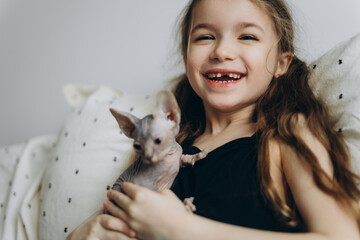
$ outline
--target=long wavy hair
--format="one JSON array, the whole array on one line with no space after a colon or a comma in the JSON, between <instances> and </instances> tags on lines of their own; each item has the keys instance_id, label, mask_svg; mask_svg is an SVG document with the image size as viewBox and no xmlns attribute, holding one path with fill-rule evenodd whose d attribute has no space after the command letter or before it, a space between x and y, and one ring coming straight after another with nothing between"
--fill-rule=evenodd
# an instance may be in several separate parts
<instances>
[{"instance_id":1,"label":"long wavy hair","mask_svg":"<svg viewBox=\"0 0 360 240\"><path fill-rule=\"evenodd\" d=\"M278 49L280 53L289 52L294 56L287 73L271 81L267 90L257 101L253 117L262 133L259 140L257 171L262 193L265 199L271 203L275 211L283 221L285 225L292 227L302 226L303 222L289 190L286 186L286 200L282 199L276 189L270 175L269 150L269 140L274 138L293 147L311 168L314 181L320 189L351 208L360 227L360 213L358 203L360 196L360 191L358 187L359 177L350 170L350 157L341 133L336 132L329 120L328 111L323 103L316 98L308 84L309 70L305 63L295 56L294 39L294 24L288 8L283 0L249 0L268 13L272 20L278 37ZM177 79L173 91L181 109L182 116L180 126L180 132L176 139L181 143L187 140L194 140L204 132L206 121L202 99L194 91L189 84L188 77L184 74ZM296 131L290 126L297 121L300 114L304 116L309 128L327 151L332 162L334 175L333 180L325 173L314 154ZM194 8L200 0L191 0L183 11L179 22L180 50L184 62L186 62Z\"/></svg>"}]
</instances>

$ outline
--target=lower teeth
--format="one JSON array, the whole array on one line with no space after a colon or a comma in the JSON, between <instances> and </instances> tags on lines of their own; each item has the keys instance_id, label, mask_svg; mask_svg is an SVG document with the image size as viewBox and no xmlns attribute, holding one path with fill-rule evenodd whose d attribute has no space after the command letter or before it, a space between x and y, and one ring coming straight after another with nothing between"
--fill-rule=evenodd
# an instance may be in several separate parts
<instances>
[{"instance_id":1,"label":"lower teeth","mask_svg":"<svg viewBox=\"0 0 360 240\"><path fill-rule=\"evenodd\" d=\"M213 81L221 83L229 83L235 81L235 80L222 81L214 80Z\"/></svg>"}]
</instances>

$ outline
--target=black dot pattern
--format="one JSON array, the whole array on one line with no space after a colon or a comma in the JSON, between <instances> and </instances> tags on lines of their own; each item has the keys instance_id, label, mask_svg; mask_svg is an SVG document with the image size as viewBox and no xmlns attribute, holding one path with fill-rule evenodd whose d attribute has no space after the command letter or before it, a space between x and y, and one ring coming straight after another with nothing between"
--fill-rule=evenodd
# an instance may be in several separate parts
<instances>
[{"instance_id":1,"label":"black dot pattern","mask_svg":"<svg viewBox=\"0 0 360 240\"><path fill-rule=\"evenodd\" d=\"M110 190L114 180L114 176L119 174L120 170L123 171L125 158L129 157L132 147L132 143L120 129L117 123L109 110L111 103L111 107L120 111L131 112L135 115L144 113L149 114L153 109L149 106L154 106L155 100L154 96L150 102L150 96L140 96L135 99L134 96L129 96L129 100L124 103L120 102L118 97L112 97L111 94L106 94L106 102L102 96L91 95L89 99L85 102L81 102L81 108L76 106L66 122L61 133L48 166L42 184L43 187L40 198L42 200L40 212L40 226L48 232L47 228L55 231L53 234L54 238L62 235L66 238L64 233L69 233L74 226L67 225L65 221L70 216L75 219L80 217L78 213L82 207L101 202L106 199L106 191ZM113 171L106 180L108 174L104 177L99 178L102 172L109 172ZM100 192L94 196L94 188ZM83 201L92 197L95 201ZM64 191L56 191L65 187ZM94 206L94 210L98 208L102 206ZM36 209L33 203L31 209ZM54 222L48 219L56 219ZM56 204L56 209L52 206ZM48 237L45 239L52 239Z\"/></svg>"},{"instance_id":2,"label":"black dot pattern","mask_svg":"<svg viewBox=\"0 0 360 240\"><path fill-rule=\"evenodd\" d=\"M339 93L338 98L340 100L342 100L344 98L344 94L343 93ZM343 64L343 59L338 59L338 64L341 65ZM341 127L337 129L338 134L339 133L342 133L343 131L343 130ZM313 64L312 68L314 71L317 67L317 64Z\"/></svg>"}]
</instances>

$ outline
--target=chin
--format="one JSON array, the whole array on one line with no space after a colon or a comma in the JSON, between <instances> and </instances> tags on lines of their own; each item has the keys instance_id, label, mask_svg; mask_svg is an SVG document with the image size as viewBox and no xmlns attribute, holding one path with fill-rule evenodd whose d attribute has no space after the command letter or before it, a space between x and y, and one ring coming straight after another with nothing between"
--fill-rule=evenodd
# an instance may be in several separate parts
<instances>
[{"instance_id":1,"label":"chin","mask_svg":"<svg viewBox=\"0 0 360 240\"><path fill-rule=\"evenodd\" d=\"M238 103L231 101L215 101L213 102L211 101L207 103L209 107L215 109L219 111L222 111L227 112L237 110L239 107L239 103Z\"/></svg>"}]
</instances>

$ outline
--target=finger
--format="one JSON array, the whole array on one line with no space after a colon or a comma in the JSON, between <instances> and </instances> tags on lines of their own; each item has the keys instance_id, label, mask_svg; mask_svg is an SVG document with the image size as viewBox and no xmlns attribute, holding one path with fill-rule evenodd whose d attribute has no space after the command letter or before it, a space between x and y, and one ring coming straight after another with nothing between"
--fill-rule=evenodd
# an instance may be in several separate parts
<instances>
[{"instance_id":1,"label":"finger","mask_svg":"<svg viewBox=\"0 0 360 240\"><path fill-rule=\"evenodd\" d=\"M112 240L116 239L127 240L135 240L135 238L133 238L121 233L113 231L109 231L103 230L103 231L100 238L102 240Z\"/></svg>"},{"instance_id":2,"label":"finger","mask_svg":"<svg viewBox=\"0 0 360 240\"><path fill-rule=\"evenodd\" d=\"M100 215L104 213L105 209L104 207L101 208L97 210L97 211L93 213L94 214L89 217L92 218L96 216Z\"/></svg>"},{"instance_id":3,"label":"finger","mask_svg":"<svg viewBox=\"0 0 360 240\"><path fill-rule=\"evenodd\" d=\"M104 202L104 206L107 211L113 216L121 219L126 222L129 220L128 216L124 210L117 206L112 202L107 200L107 201Z\"/></svg>"},{"instance_id":4,"label":"finger","mask_svg":"<svg viewBox=\"0 0 360 240\"><path fill-rule=\"evenodd\" d=\"M170 198L179 200L179 199L176 194L172 191L168 189L166 189L162 191L159 193Z\"/></svg>"},{"instance_id":5,"label":"finger","mask_svg":"<svg viewBox=\"0 0 360 240\"><path fill-rule=\"evenodd\" d=\"M145 191L150 190L144 187L142 187L138 185L134 184L130 182L123 182L121 186L121 188L130 198L134 199L134 198L138 193L140 191Z\"/></svg>"},{"instance_id":6,"label":"finger","mask_svg":"<svg viewBox=\"0 0 360 240\"><path fill-rule=\"evenodd\" d=\"M104 215L100 222L101 225L105 228L109 230L120 232L126 235L131 238L134 238L136 235L136 233L122 220L113 216L108 215Z\"/></svg>"},{"instance_id":7,"label":"finger","mask_svg":"<svg viewBox=\"0 0 360 240\"><path fill-rule=\"evenodd\" d=\"M119 207L126 210L127 206L131 203L131 199L126 195L125 194L118 191L117 191L112 190L108 191L108 196L109 200L111 200L115 202Z\"/></svg>"}]
</instances>

